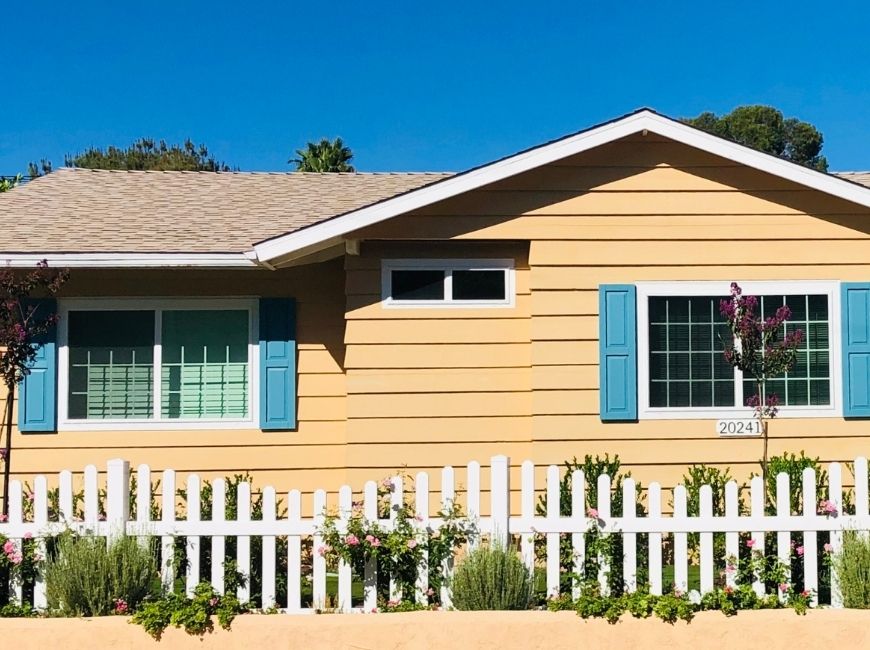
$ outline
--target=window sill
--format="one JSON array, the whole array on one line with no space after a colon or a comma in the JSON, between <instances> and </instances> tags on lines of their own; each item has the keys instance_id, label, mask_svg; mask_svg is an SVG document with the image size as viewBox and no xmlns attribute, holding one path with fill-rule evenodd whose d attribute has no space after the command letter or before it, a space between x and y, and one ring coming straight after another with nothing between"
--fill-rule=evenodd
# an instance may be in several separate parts
<instances>
[{"instance_id":1,"label":"window sill","mask_svg":"<svg viewBox=\"0 0 870 650\"><path fill-rule=\"evenodd\" d=\"M702 408L670 408L668 409L646 409L639 412L639 420L707 420L730 419L747 419L755 417L753 409ZM835 407L780 407L775 419L828 418L843 418L842 411Z\"/></svg>"},{"instance_id":2,"label":"window sill","mask_svg":"<svg viewBox=\"0 0 870 650\"><path fill-rule=\"evenodd\" d=\"M58 432L70 431L77 432L110 431L173 431L196 430L241 430L260 429L259 424L252 419L180 420L164 420L158 421L136 420L86 420L64 421L59 423Z\"/></svg>"}]
</instances>

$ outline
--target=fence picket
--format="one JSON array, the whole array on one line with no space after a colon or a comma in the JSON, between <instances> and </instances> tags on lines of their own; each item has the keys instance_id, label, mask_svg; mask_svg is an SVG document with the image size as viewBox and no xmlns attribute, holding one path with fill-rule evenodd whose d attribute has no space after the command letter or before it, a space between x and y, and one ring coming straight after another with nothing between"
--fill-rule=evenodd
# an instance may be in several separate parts
<instances>
[{"instance_id":1,"label":"fence picket","mask_svg":"<svg viewBox=\"0 0 870 650\"><path fill-rule=\"evenodd\" d=\"M521 466L521 515L523 519L529 521L529 527L534 528L531 523L535 515L535 467L531 460L525 460ZM520 542L523 561L529 572L533 574L535 560L534 537L534 531L522 532Z\"/></svg>"},{"instance_id":2,"label":"fence picket","mask_svg":"<svg viewBox=\"0 0 870 650\"><path fill-rule=\"evenodd\" d=\"M547 532L546 537L546 593L548 598L558 597L560 591L560 566L561 562L560 543L560 534L556 532ZM557 528L560 515L560 495L559 468L551 464L547 469L546 479L547 503L546 509L548 522L553 528Z\"/></svg>"},{"instance_id":3,"label":"fence picket","mask_svg":"<svg viewBox=\"0 0 870 650\"><path fill-rule=\"evenodd\" d=\"M466 477L467 481L466 504L466 509L469 519L477 524L475 533L469 536L468 545L469 551L477 547L480 541L481 532L480 511L480 464L476 461L470 461L467 466L467 472Z\"/></svg>"},{"instance_id":4,"label":"fence picket","mask_svg":"<svg viewBox=\"0 0 870 650\"><path fill-rule=\"evenodd\" d=\"M572 569L574 576L572 583L572 598L576 599L580 597L582 583L580 577L584 575L585 559L585 532L573 532L572 537L572 551L573 565ZM574 518L581 520L586 520L585 495L585 477L582 470L573 470L571 477L572 492L571 497L571 513Z\"/></svg>"},{"instance_id":5,"label":"fence picket","mask_svg":"<svg viewBox=\"0 0 870 650\"><path fill-rule=\"evenodd\" d=\"M352 590L352 567L345 559L339 559L338 570L338 608L340 612L345 613L349 612L352 608L351 598ZM340 529L346 531L351 514L353 497L351 488L347 485L342 485L339 490L339 515Z\"/></svg>"},{"instance_id":6,"label":"fence picket","mask_svg":"<svg viewBox=\"0 0 870 650\"><path fill-rule=\"evenodd\" d=\"M445 512L453 509L455 501L455 480L454 471L451 466L447 466L442 469L441 490L441 507ZM442 570L443 578L440 589L440 598L441 606L446 609L452 607L452 603L449 585L453 575L454 559L449 553L442 563Z\"/></svg>"},{"instance_id":7,"label":"fence picket","mask_svg":"<svg viewBox=\"0 0 870 650\"><path fill-rule=\"evenodd\" d=\"M73 476L71 471L67 470L62 470L59 475L59 507L60 521L70 526L75 520L76 514L74 510L73 491Z\"/></svg>"},{"instance_id":8,"label":"fence picket","mask_svg":"<svg viewBox=\"0 0 870 650\"><path fill-rule=\"evenodd\" d=\"M676 591L684 594L688 592L688 541L686 532L677 532L673 533L674 541L674 587ZM677 485L673 491L673 520L681 520L687 518L687 494L684 485Z\"/></svg>"},{"instance_id":9,"label":"fence picket","mask_svg":"<svg viewBox=\"0 0 870 650\"><path fill-rule=\"evenodd\" d=\"M297 613L301 611L301 587L302 569L301 535L297 534L289 534L288 539L287 588L287 613ZM288 494L288 508L287 517L289 522L298 529L301 525L301 491L293 489Z\"/></svg>"},{"instance_id":10,"label":"fence picket","mask_svg":"<svg viewBox=\"0 0 870 650\"><path fill-rule=\"evenodd\" d=\"M170 531L175 521L176 499L175 471L171 469L165 469L162 476L162 505L161 520L165 531ZM175 537L170 534L164 534L161 539L161 577L164 590L170 591L173 587L175 566L174 557L174 549ZM85 500L85 519L88 520L88 498L87 475L86 477Z\"/></svg>"},{"instance_id":11,"label":"fence picket","mask_svg":"<svg viewBox=\"0 0 870 650\"><path fill-rule=\"evenodd\" d=\"M739 533L735 531L725 532L725 547L726 563L725 578L726 586L734 589L737 585L737 573L739 569ZM729 522L738 522L740 517L738 487L735 481L731 480L725 485L725 515Z\"/></svg>"},{"instance_id":12,"label":"fence picket","mask_svg":"<svg viewBox=\"0 0 870 650\"><path fill-rule=\"evenodd\" d=\"M99 491L98 488L98 473L97 468L93 465L87 465L84 471L84 521L89 524L95 524L99 521L98 500Z\"/></svg>"},{"instance_id":13,"label":"fence picket","mask_svg":"<svg viewBox=\"0 0 870 650\"><path fill-rule=\"evenodd\" d=\"M136 480L137 480L136 491L136 518L137 528L141 531L147 531L151 518L151 505L152 499L150 479L150 467L146 464L140 464L137 469ZM144 545L148 544L148 538L143 535L140 538L140 543Z\"/></svg>"},{"instance_id":14,"label":"fence picket","mask_svg":"<svg viewBox=\"0 0 870 650\"><path fill-rule=\"evenodd\" d=\"M790 515L790 479L787 473L782 472L777 475L776 480L776 515L785 517ZM790 582L791 570L791 552L792 548L791 539L791 533L787 531L779 531L776 536L777 538L777 555L785 570L786 579L785 582ZM787 594L779 588L777 591L780 602L785 602Z\"/></svg>"},{"instance_id":15,"label":"fence picket","mask_svg":"<svg viewBox=\"0 0 870 650\"><path fill-rule=\"evenodd\" d=\"M313 497L313 508L315 528L315 533L313 537L312 560L312 607L316 610L323 610L326 606L326 560L323 554L324 544L322 536L316 532L322 528L324 521L326 505L326 492L322 490L315 490Z\"/></svg>"},{"instance_id":16,"label":"fence picket","mask_svg":"<svg viewBox=\"0 0 870 650\"><path fill-rule=\"evenodd\" d=\"M34 522L40 530L48 524L48 511L47 482L45 476L36 476L34 483ZM33 587L33 606L39 610L43 610L47 607L46 590L43 572L37 571ZM45 538L40 536L30 542L36 545L35 551L38 557L42 558L46 557L46 547Z\"/></svg>"},{"instance_id":17,"label":"fence picket","mask_svg":"<svg viewBox=\"0 0 870 650\"><path fill-rule=\"evenodd\" d=\"M262 570L261 605L263 609L270 609L276 607L276 535L264 535L262 539ZM271 523L276 521L276 492L271 486L263 488L262 513L263 521Z\"/></svg>"},{"instance_id":18,"label":"fence picket","mask_svg":"<svg viewBox=\"0 0 870 650\"><path fill-rule=\"evenodd\" d=\"M225 592L225 585L224 564L226 557L225 537L221 535L212 535L211 540L211 580L213 588L222 596ZM212 487L212 522L226 522L226 485L223 477L213 480Z\"/></svg>"},{"instance_id":19,"label":"fence picket","mask_svg":"<svg viewBox=\"0 0 870 650\"><path fill-rule=\"evenodd\" d=\"M870 506L868 502L868 462L866 457L860 456L855 459L854 466L855 502L855 514L860 517L867 517Z\"/></svg>"},{"instance_id":20,"label":"fence picket","mask_svg":"<svg viewBox=\"0 0 870 650\"><path fill-rule=\"evenodd\" d=\"M251 573L250 534L239 534L236 538L236 570L241 574L241 581L237 588L237 597L241 603L249 603L251 595ZM243 481L237 485L237 520L241 531L246 530L246 523L251 521L251 488L250 483Z\"/></svg>"},{"instance_id":21,"label":"fence picket","mask_svg":"<svg viewBox=\"0 0 870 650\"><path fill-rule=\"evenodd\" d=\"M712 490L710 485L702 485L699 492L699 511L700 517L699 526L701 530L699 536L700 558L700 594L706 594L713 590L714 573L713 568L713 533L704 528L712 523L713 512L712 501Z\"/></svg>"},{"instance_id":22,"label":"fence picket","mask_svg":"<svg viewBox=\"0 0 870 650\"><path fill-rule=\"evenodd\" d=\"M764 517L765 486L761 476L756 476L752 478L750 488L750 510L753 517ZM751 554L764 554L765 539L763 531L752 531L750 537L752 542L752 546L750 550ZM765 586L760 576L757 571L753 583L753 588L757 596L764 596L765 592Z\"/></svg>"},{"instance_id":23,"label":"fence picket","mask_svg":"<svg viewBox=\"0 0 870 650\"><path fill-rule=\"evenodd\" d=\"M804 588L812 593L812 605L816 606L818 602L817 542L817 533L813 530L808 530L803 532L804 584ZM816 474L814 470L808 467L803 470L803 514L808 517L816 515L817 507Z\"/></svg>"},{"instance_id":24,"label":"fence picket","mask_svg":"<svg viewBox=\"0 0 870 650\"><path fill-rule=\"evenodd\" d=\"M374 612L377 608L377 562L375 558L369 558L366 563L364 569L364 608L366 612ZM365 484L364 493L364 517L369 522L376 522L378 519L378 493L377 484L373 481L369 481Z\"/></svg>"},{"instance_id":25,"label":"fence picket","mask_svg":"<svg viewBox=\"0 0 870 650\"><path fill-rule=\"evenodd\" d=\"M129 511L130 497L129 490L130 486L129 463L121 459L114 459L107 462L106 502L107 538L111 539L123 536L126 532L126 523L129 518Z\"/></svg>"},{"instance_id":26,"label":"fence picket","mask_svg":"<svg viewBox=\"0 0 870 650\"><path fill-rule=\"evenodd\" d=\"M840 463L834 462L830 464L828 472L829 486L828 500L836 506L836 516L842 516L843 512L842 471ZM831 606L837 608L843 608L843 601L835 565L832 561L831 565L830 582ZM842 550L843 532L838 529L832 529L830 533L830 551L832 555L837 554Z\"/></svg>"},{"instance_id":27,"label":"fence picket","mask_svg":"<svg viewBox=\"0 0 870 650\"><path fill-rule=\"evenodd\" d=\"M626 590L631 593L635 592L637 588L637 533L631 532L636 516L637 491L634 479L628 477L623 483L623 511L622 515L624 523L623 544L623 578Z\"/></svg>"},{"instance_id":28,"label":"fence picket","mask_svg":"<svg viewBox=\"0 0 870 650\"><path fill-rule=\"evenodd\" d=\"M653 595L662 595L662 533L649 533L648 538L648 558L650 589ZM661 520L661 488L659 483L653 481L648 488L648 501L649 507L648 518L655 521Z\"/></svg>"},{"instance_id":29,"label":"fence picket","mask_svg":"<svg viewBox=\"0 0 870 650\"><path fill-rule=\"evenodd\" d=\"M186 556L187 560L185 574L186 592L188 597L192 597L200 579L200 537L195 535L188 535L186 546ZM187 480L187 522L199 522L201 514L200 491L200 481L198 475L190 474Z\"/></svg>"},{"instance_id":30,"label":"fence picket","mask_svg":"<svg viewBox=\"0 0 870 650\"><path fill-rule=\"evenodd\" d=\"M490 497L491 541L507 549L509 537L510 501L509 459L503 455L492 457L490 467L491 486Z\"/></svg>"},{"instance_id":31,"label":"fence picket","mask_svg":"<svg viewBox=\"0 0 870 650\"><path fill-rule=\"evenodd\" d=\"M610 524L611 512L610 476L603 474L597 478L597 507L599 520L603 520L606 524ZM602 594L609 594L608 575L610 571L610 566L609 561L603 554L599 553L598 558L599 569L598 574L598 580L600 588ZM606 536L610 533L602 533Z\"/></svg>"},{"instance_id":32,"label":"fence picket","mask_svg":"<svg viewBox=\"0 0 870 650\"><path fill-rule=\"evenodd\" d=\"M416 499L416 510L415 517L422 536L426 537L429 526L429 487L428 474L420 471L415 477ZM428 604L429 579L428 566L428 553L424 542L422 554L422 562L418 568L418 572L416 584L416 601L420 604Z\"/></svg>"}]
</instances>

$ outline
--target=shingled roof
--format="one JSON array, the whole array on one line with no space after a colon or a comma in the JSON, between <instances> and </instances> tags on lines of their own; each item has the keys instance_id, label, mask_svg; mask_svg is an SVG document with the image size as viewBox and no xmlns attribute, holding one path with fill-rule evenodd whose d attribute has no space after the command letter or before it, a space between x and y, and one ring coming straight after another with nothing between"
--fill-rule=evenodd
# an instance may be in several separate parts
<instances>
[{"instance_id":1,"label":"shingled roof","mask_svg":"<svg viewBox=\"0 0 870 650\"><path fill-rule=\"evenodd\" d=\"M427 185L452 175L441 173L285 173L124 171L63 168L0 195L0 253L37 252L131 252L244 253L260 240L300 229L306 226Z\"/></svg>"},{"instance_id":2,"label":"shingled roof","mask_svg":"<svg viewBox=\"0 0 870 650\"><path fill-rule=\"evenodd\" d=\"M847 180L870 187L870 171L857 171L855 172L835 172L832 174L842 179Z\"/></svg>"}]
</instances>

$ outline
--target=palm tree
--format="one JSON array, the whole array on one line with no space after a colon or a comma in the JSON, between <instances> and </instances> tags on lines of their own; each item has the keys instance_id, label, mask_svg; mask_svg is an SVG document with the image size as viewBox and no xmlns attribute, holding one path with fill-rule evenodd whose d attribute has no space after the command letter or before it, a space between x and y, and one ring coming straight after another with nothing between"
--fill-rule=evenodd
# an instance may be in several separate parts
<instances>
[{"instance_id":1,"label":"palm tree","mask_svg":"<svg viewBox=\"0 0 870 650\"><path fill-rule=\"evenodd\" d=\"M336 138L332 141L323 137L319 142L308 142L305 149L300 149L296 151L298 158L292 158L287 162L296 164L296 171L307 172L355 172L354 167L349 163L353 157L351 149L345 146L341 138Z\"/></svg>"}]
</instances>

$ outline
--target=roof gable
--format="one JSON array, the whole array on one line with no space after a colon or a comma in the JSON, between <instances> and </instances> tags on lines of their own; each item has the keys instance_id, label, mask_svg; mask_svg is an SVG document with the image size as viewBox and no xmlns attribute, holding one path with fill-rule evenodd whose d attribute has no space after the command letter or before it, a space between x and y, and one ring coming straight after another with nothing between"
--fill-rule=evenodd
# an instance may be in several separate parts
<instances>
[{"instance_id":1,"label":"roof gable","mask_svg":"<svg viewBox=\"0 0 870 650\"><path fill-rule=\"evenodd\" d=\"M857 204L870 207L870 188L846 178L823 173L710 134L647 109L643 109L626 116L467 171L395 197L321 221L305 228L260 242L254 247L257 259L267 263L278 258L291 259L328 243L340 241L343 236L351 232L536 168L640 132L651 132L675 141Z\"/></svg>"}]
</instances>

